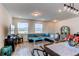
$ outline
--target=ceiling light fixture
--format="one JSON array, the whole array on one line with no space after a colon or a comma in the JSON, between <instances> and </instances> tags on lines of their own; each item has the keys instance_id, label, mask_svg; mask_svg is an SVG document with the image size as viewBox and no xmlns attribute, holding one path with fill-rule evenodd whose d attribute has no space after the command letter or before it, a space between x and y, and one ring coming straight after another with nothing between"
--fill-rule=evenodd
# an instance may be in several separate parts
<instances>
[{"instance_id":1,"label":"ceiling light fixture","mask_svg":"<svg viewBox=\"0 0 79 59\"><path fill-rule=\"evenodd\" d=\"M67 6L64 5L64 11L67 10Z\"/></svg>"},{"instance_id":2,"label":"ceiling light fixture","mask_svg":"<svg viewBox=\"0 0 79 59\"><path fill-rule=\"evenodd\" d=\"M54 20L52 21L56 23L57 21L58 20Z\"/></svg>"},{"instance_id":3,"label":"ceiling light fixture","mask_svg":"<svg viewBox=\"0 0 79 59\"><path fill-rule=\"evenodd\" d=\"M41 18L43 19L39 19L43 21L47 19Z\"/></svg>"},{"instance_id":4,"label":"ceiling light fixture","mask_svg":"<svg viewBox=\"0 0 79 59\"><path fill-rule=\"evenodd\" d=\"M57 11L60 13L63 11L60 9Z\"/></svg>"},{"instance_id":5,"label":"ceiling light fixture","mask_svg":"<svg viewBox=\"0 0 79 59\"><path fill-rule=\"evenodd\" d=\"M74 7L74 3L71 4L70 2L70 5L64 4L64 11L70 12L78 15L79 14L79 10L78 9Z\"/></svg>"},{"instance_id":6,"label":"ceiling light fixture","mask_svg":"<svg viewBox=\"0 0 79 59\"><path fill-rule=\"evenodd\" d=\"M40 16L41 14L42 13L35 11L37 12L33 12L32 15L33 16Z\"/></svg>"}]
</instances>

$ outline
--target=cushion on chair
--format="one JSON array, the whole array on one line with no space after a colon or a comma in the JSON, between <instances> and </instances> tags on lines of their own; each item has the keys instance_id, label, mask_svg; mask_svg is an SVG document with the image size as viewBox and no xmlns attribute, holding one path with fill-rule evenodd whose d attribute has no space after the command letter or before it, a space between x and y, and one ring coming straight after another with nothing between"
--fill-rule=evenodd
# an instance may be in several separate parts
<instances>
[{"instance_id":1,"label":"cushion on chair","mask_svg":"<svg viewBox=\"0 0 79 59\"><path fill-rule=\"evenodd\" d=\"M12 52L12 46L3 46L5 47L1 48L1 55L3 56L7 55L5 56L11 56Z\"/></svg>"}]
</instances>

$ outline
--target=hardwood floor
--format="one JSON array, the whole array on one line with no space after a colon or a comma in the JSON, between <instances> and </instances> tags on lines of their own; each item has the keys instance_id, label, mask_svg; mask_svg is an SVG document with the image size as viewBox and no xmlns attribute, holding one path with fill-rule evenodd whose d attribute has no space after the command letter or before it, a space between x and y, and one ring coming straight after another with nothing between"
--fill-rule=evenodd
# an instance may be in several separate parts
<instances>
[{"instance_id":1,"label":"hardwood floor","mask_svg":"<svg viewBox=\"0 0 79 59\"><path fill-rule=\"evenodd\" d=\"M18 44L15 48L15 50L12 54L12 56L32 56L31 53L31 51L35 48L37 48L42 49L37 45L42 44L43 44L43 45L48 43L50 42L44 41L46 42L42 41L44 42L40 41L42 42L36 42L35 46L34 43L25 42Z\"/></svg>"}]
</instances>

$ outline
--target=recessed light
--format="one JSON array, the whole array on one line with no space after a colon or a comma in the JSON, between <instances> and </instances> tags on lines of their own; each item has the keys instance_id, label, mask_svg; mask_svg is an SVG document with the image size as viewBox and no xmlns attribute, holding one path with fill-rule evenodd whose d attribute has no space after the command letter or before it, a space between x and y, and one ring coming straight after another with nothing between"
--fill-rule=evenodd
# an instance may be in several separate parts
<instances>
[{"instance_id":1,"label":"recessed light","mask_svg":"<svg viewBox=\"0 0 79 59\"><path fill-rule=\"evenodd\" d=\"M32 15L33 16L40 16L41 14L42 13L35 11L37 12L33 12Z\"/></svg>"},{"instance_id":2,"label":"recessed light","mask_svg":"<svg viewBox=\"0 0 79 59\"><path fill-rule=\"evenodd\" d=\"M53 20L53 22L57 22L57 20Z\"/></svg>"},{"instance_id":3,"label":"recessed light","mask_svg":"<svg viewBox=\"0 0 79 59\"><path fill-rule=\"evenodd\" d=\"M60 13L63 11L60 9L57 11Z\"/></svg>"},{"instance_id":4,"label":"recessed light","mask_svg":"<svg viewBox=\"0 0 79 59\"><path fill-rule=\"evenodd\" d=\"M42 18L41 20L47 20L43 18Z\"/></svg>"},{"instance_id":5,"label":"recessed light","mask_svg":"<svg viewBox=\"0 0 79 59\"><path fill-rule=\"evenodd\" d=\"M37 20L45 21L47 19L41 18Z\"/></svg>"}]
</instances>

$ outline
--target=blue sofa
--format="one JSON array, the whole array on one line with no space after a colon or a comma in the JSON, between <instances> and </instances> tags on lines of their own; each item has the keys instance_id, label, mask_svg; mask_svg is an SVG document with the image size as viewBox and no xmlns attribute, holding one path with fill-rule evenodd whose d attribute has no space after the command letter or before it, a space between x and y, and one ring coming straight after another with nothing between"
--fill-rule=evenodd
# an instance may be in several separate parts
<instances>
[{"instance_id":1,"label":"blue sofa","mask_svg":"<svg viewBox=\"0 0 79 59\"><path fill-rule=\"evenodd\" d=\"M48 33L38 33L36 34L28 34L28 41L31 42L43 40L49 39L50 41L50 34Z\"/></svg>"}]
</instances>

